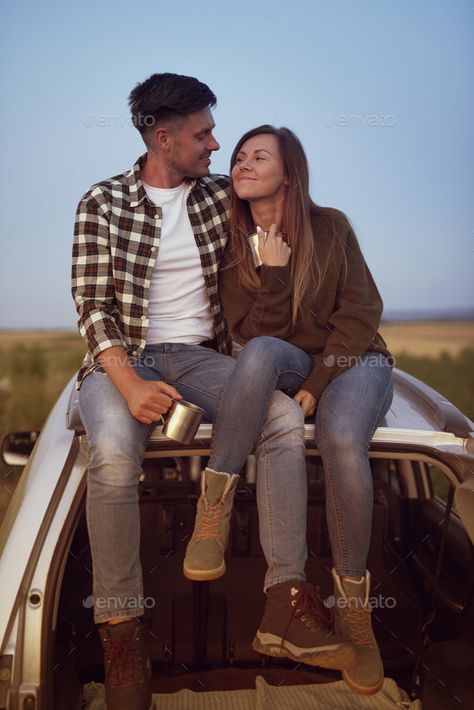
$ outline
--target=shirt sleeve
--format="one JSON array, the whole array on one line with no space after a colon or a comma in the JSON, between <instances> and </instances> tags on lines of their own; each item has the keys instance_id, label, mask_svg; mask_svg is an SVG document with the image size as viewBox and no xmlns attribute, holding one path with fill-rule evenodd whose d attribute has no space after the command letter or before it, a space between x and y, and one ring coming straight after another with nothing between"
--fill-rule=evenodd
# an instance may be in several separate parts
<instances>
[{"instance_id":1,"label":"shirt sleeve","mask_svg":"<svg viewBox=\"0 0 474 710\"><path fill-rule=\"evenodd\" d=\"M233 265L229 266L224 258L224 264L219 273L219 293L229 327L234 338L241 343L245 343L254 337L268 335L285 339L290 335L292 324L292 290L290 269L289 265L282 267L262 266L260 272L260 286L254 294L250 292L240 284L238 276L237 267Z\"/></svg>"},{"instance_id":2,"label":"shirt sleeve","mask_svg":"<svg viewBox=\"0 0 474 710\"><path fill-rule=\"evenodd\" d=\"M90 353L94 359L101 352L113 346L127 347L114 317L116 311L115 292L110 248L109 225L105 210L90 193L81 200L76 211L72 260L72 293L79 317L78 322L79 331L86 342Z\"/></svg>"},{"instance_id":3,"label":"shirt sleeve","mask_svg":"<svg viewBox=\"0 0 474 710\"><path fill-rule=\"evenodd\" d=\"M346 241L345 256L341 263L335 307L329 318L326 326L329 332L323 351L315 356L315 366L302 387L310 392L318 399L329 382L357 363L358 357L364 353L376 338L383 307L383 303L370 271L365 261L356 237L350 225Z\"/></svg>"}]
</instances>

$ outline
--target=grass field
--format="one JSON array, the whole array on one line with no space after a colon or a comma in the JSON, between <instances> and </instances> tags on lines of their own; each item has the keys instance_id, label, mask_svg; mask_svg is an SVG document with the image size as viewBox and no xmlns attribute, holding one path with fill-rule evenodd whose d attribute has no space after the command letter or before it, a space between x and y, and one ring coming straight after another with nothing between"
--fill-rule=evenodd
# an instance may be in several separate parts
<instances>
[{"instance_id":1,"label":"grass field","mask_svg":"<svg viewBox=\"0 0 474 710\"><path fill-rule=\"evenodd\" d=\"M397 354L405 353L409 356L438 358L443 352L456 357L462 351L468 349L474 349L474 322L452 321L437 322L433 321L419 321L407 323L383 323L380 330L392 353Z\"/></svg>"},{"instance_id":2,"label":"grass field","mask_svg":"<svg viewBox=\"0 0 474 710\"><path fill-rule=\"evenodd\" d=\"M13 430L40 429L56 398L79 367L86 348L80 336L72 331L0 331L0 434ZM474 420L474 322L429 322L387 323L382 325L381 332L396 360L397 366L421 379L436 389L458 406L465 414ZM9 469L0 463L0 521L21 470Z\"/></svg>"}]
</instances>

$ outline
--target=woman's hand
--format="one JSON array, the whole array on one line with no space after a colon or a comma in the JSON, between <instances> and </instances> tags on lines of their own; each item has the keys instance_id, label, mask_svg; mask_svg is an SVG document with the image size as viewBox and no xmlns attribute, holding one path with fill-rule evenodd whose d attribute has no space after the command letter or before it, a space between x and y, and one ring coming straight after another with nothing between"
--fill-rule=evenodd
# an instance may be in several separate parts
<instances>
[{"instance_id":1,"label":"woman's hand","mask_svg":"<svg viewBox=\"0 0 474 710\"><path fill-rule=\"evenodd\" d=\"M308 391L301 388L293 398L301 407L304 413L305 417L310 416L315 412L317 401L315 397Z\"/></svg>"},{"instance_id":2,"label":"woman's hand","mask_svg":"<svg viewBox=\"0 0 474 710\"><path fill-rule=\"evenodd\" d=\"M264 265L269 266L287 266L291 253L291 249L277 232L276 224L272 224L266 239L263 228L257 227L257 231L259 244L259 253Z\"/></svg>"}]
</instances>

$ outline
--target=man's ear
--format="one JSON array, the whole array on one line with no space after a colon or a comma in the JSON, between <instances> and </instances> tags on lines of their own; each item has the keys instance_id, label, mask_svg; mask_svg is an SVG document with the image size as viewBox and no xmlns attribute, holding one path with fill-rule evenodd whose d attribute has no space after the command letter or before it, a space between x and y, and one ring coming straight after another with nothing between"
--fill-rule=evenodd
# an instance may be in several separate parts
<instances>
[{"instance_id":1,"label":"man's ear","mask_svg":"<svg viewBox=\"0 0 474 710\"><path fill-rule=\"evenodd\" d=\"M169 152L171 145L171 135L167 128L161 127L156 130L155 135L155 143L156 147L164 151L165 152Z\"/></svg>"}]
</instances>

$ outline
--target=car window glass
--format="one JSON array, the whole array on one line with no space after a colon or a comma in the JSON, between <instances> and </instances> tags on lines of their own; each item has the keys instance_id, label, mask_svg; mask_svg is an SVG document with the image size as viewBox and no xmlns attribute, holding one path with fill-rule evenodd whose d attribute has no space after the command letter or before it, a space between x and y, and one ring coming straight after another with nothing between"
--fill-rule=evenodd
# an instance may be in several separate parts
<instances>
[{"instance_id":1,"label":"car window glass","mask_svg":"<svg viewBox=\"0 0 474 710\"><path fill-rule=\"evenodd\" d=\"M442 471L430 463L427 467L431 483L433 496L445 503L447 499L450 484L447 478Z\"/></svg>"}]
</instances>

